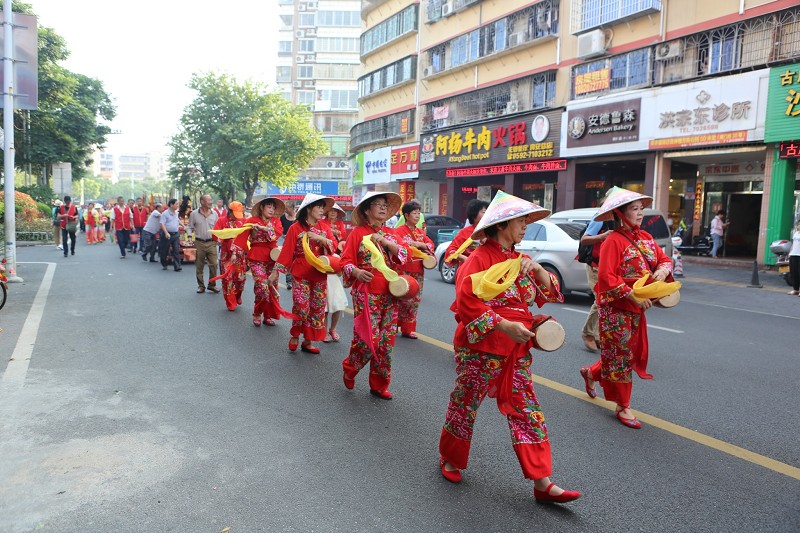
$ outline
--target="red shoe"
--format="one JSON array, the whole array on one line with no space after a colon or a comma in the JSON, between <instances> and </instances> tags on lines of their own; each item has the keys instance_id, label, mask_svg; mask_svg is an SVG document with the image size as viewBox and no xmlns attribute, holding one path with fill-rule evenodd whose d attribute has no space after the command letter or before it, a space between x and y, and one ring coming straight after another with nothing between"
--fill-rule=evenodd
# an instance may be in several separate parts
<instances>
[{"instance_id":1,"label":"red shoe","mask_svg":"<svg viewBox=\"0 0 800 533\"><path fill-rule=\"evenodd\" d=\"M370 389L370 394L384 400L391 400L393 397L392 393L387 390L383 390L381 391L373 389Z\"/></svg>"},{"instance_id":2,"label":"red shoe","mask_svg":"<svg viewBox=\"0 0 800 533\"><path fill-rule=\"evenodd\" d=\"M623 411L617 411L616 414L616 418L624 425L631 428L636 429L640 429L642 426L641 422L636 419L635 417L631 419L622 418L621 413Z\"/></svg>"},{"instance_id":3,"label":"red shoe","mask_svg":"<svg viewBox=\"0 0 800 533\"><path fill-rule=\"evenodd\" d=\"M288 349L292 352L296 351L298 347L299 339L300 338L291 338L288 344Z\"/></svg>"},{"instance_id":4,"label":"red shoe","mask_svg":"<svg viewBox=\"0 0 800 533\"><path fill-rule=\"evenodd\" d=\"M306 341L302 343L301 347L301 351L312 354L320 354L320 349L312 345L310 341Z\"/></svg>"},{"instance_id":5,"label":"red shoe","mask_svg":"<svg viewBox=\"0 0 800 533\"><path fill-rule=\"evenodd\" d=\"M534 487L534 497L537 501L549 503L566 503L577 499L581 497L581 493L577 491L572 491L564 490L563 494L555 495L550 494L550 490L556 485L554 483L550 483L545 491L540 491Z\"/></svg>"},{"instance_id":6,"label":"red shoe","mask_svg":"<svg viewBox=\"0 0 800 533\"><path fill-rule=\"evenodd\" d=\"M444 478L452 483L459 483L463 480L460 470L447 470L445 467L445 461L442 459L440 459L440 466L441 472Z\"/></svg>"},{"instance_id":7,"label":"red shoe","mask_svg":"<svg viewBox=\"0 0 800 533\"><path fill-rule=\"evenodd\" d=\"M343 366L343 381L345 386L348 390L352 390L355 385L355 379L356 373L349 372L347 368Z\"/></svg>"},{"instance_id":8,"label":"red shoe","mask_svg":"<svg viewBox=\"0 0 800 533\"><path fill-rule=\"evenodd\" d=\"M402 333L401 336L407 338L414 339L418 339L418 337L416 333L414 332L410 332L408 333Z\"/></svg>"},{"instance_id":9,"label":"red shoe","mask_svg":"<svg viewBox=\"0 0 800 533\"><path fill-rule=\"evenodd\" d=\"M258 316L254 315L252 318L252 320L253 326L258 327L260 327L262 323L260 315Z\"/></svg>"},{"instance_id":10,"label":"red shoe","mask_svg":"<svg viewBox=\"0 0 800 533\"><path fill-rule=\"evenodd\" d=\"M596 389L589 387L589 367L582 367L580 370L580 374L583 378L585 383L585 390L589 397L593 399L597 397Z\"/></svg>"},{"instance_id":11,"label":"red shoe","mask_svg":"<svg viewBox=\"0 0 800 533\"><path fill-rule=\"evenodd\" d=\"M263 320L263 324L266 326L274 326L276 325L274 320L268 318Z\"/></svg>"},{"instance_id":12,"label":"red shoe","mask_svg":"<svg viewBox=\"0 0 800 533\"><path fill-rule=\"evenodd\" d=\"M242 301L241 294L237 294L236 299L237 304L240 305L242 304Z\"/></svg>"}]
</instances>

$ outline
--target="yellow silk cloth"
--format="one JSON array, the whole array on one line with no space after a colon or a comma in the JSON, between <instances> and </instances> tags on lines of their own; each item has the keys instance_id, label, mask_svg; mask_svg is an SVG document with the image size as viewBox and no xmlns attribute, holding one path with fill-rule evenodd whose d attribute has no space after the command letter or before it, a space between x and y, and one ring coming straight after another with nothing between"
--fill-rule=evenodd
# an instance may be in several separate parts
<instances>
[{"instance_id":1,"label":"yellow silk cloth","mask_svg":"<svg viewBox=\"0 0 800 533\"><path fill-rule=\"evenodd\" d=\"M415 247L411 246L409 248L411 251L412 256L419 259L424 259L428 257L432 257L430 255Z\"/></svg>"},{"instance_id":2,"label":"yellow silk cloth","mask_svg":"<svg viewBox=\"0 0 800 533\"><path fill-rule=\"evenodd\" d=\"M323 263L312 251L310 247L308 234L307 232L303 234L302 241L302 245L305 258L310 265L320 272L325 274L333 272L333 268L330 266Z\"/></svg>"},{"instance_id":3,"label":"yellow silk cloth","mask_svg":"<svg viewBox=\"0 0 800 533\"><path fill-rule=\"evenodd\" d=\"M365 235L362 240L362 244L366 250L370 252L370 260L373 268L379 272L390 282L398 280L400 276L393 270L387 266L383 254L372 240L370 235Z\"/></svg>"},{"instance_id":4,"label":"yellow silk cloth","mask_svg":"<svg viewBox=\"0 0 800 533\"><path fill-rule=\"evenodd\" d=\"M223 240L235 238L245 231L249 231L253 227L253 223L247 223L240 227L232 228L226 228L218 230L210 230L211 234Z\"/></svg>"},{"instance_id":5,"label":"yellow silk cloth","mask_svg":"<svg viewBox=\"0 0 800 533\"><path fill-rule=\"evenodd\" d=\"M632 287L634 298L641 301L647 299L656 300L674 293L678 291L681 287L681 282L652 281L652 283L645 285L650 277L649 273L645 272L642 277L637 280Z\"/></svg>"},{"instance_id":6,"label":"yellow silk cloth","mask_svg":"<svg viewBox=\"0 0 800 533\"><path fill-rule=\"evenodd\" d=\"M467 238L457 250L452 254L446 258L446 262L451 262L459 256L474 242L471 238Z\"/></svg>"},{"instance_id":7,"label":"yellow silk cloth","mask_svg":"<svg viewBox=\"0 0 800 533\"><path fill-rule=\"evenodd\" d=\"M515 282L520 272L522 258L521 254L519 257L496 264L486 270L469 275L471 276L473 293L482 300L487 301L492 299L506 290Z\"/></svg>"}]
</instances>

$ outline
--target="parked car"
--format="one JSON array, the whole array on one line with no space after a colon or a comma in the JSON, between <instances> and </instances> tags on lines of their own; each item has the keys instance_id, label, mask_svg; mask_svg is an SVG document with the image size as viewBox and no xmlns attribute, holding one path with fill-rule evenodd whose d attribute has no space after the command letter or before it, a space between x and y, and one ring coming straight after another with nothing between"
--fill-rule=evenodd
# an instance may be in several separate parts
<instances>
[{"instance_id":1,"label":"parked car","mask_svg":"<svg viewBox=\"0 0 800 533\"><path fill-rule=\"evenodd\" d=\"M444 237L440 238L439 232L450 232L455 230L455 233L463 227L463 223L454 218L446 216L434 214L424 214L427 235L436 246L445 240L452 240L452 236L448 238Z\"/></svg>"},{"instance_id":2,"label":"parked car","mask_svg":"<svg viewBox=\"0 0 800 533\"><path fill-rule=\"evenodd\" d=\"M641 228L651 234L657 243L659 244L666 255L671 257L673 248L669 227L663 214L659 210L647 208L644 212L644 217ZM563 221L579 223L585 226L594 216L598 209L596 208L582 208L580 209L566 210L554 213L546 220L559 222Z\"/></svg>"},{"instance_id":3,"label":"parked car","mask_svg":"<svg viewBox=\"0 0 800 533\"><path fill-rule=\"evenodd\" d=\"M557 276L563 293L576 292L589 292L589 288L586 273L585 265L576 260L580 230L584 229L585 223L545 219L528 225L525 235L517 249L526 254L539 263L548 271ZM436 248L435 253L442 278L446 283L454 283L457 267L445 265L443 256L450 242L444 242Z\"/></svg>"}]
</instances>

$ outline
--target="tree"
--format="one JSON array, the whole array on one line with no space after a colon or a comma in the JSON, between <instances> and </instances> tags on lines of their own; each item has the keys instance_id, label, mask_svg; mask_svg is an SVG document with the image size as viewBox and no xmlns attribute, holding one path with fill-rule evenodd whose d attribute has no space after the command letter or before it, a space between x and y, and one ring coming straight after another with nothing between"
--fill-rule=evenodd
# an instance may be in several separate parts
<instances>
[{"instance_id":1,"label":"tree","mask_svg":"<svg viewBox=\"0 0 800 533\"><path fill-rule=\"evenodd\" d=\"M249 81L239 85L234 77L223 74L194 74L188 86L198 93L181 117L180 132L171 138L170 177L179 185L211 189L227 200L232 199L234 191L243 191L248 205L258 184L269 182L279 187L288 186L296 180L296 175L327 150L320 133L311 125L311 114L306 106L295 106L282 97L280 93L268 90L267 86Z\"/></svg>"},{"instance_id":2,"label":"tree","mask_svg":"<svg viewBox=\"0 0 800 533\"><path fill-rule=\"evenodd\" d=\"M92 163L91 156L95 149L103 147L112 129L101 121L112 121L117 111L100 81L83 75L71 72L57 64L67 59L69 51L63 38L50 28L38 26L38 59L39 109L30 111L29 142L21 137L15 144L17 153L15 164L21 166L30 163L34 172L40 176L50 173L52 164L58 162L68 162L72 164L73 178L77 179L85 174L86 168ZM14 118L16 131L23 131L27 111L16 110ZM14 2L14 12L33 14L30 5ZM48 185L40 180L40 185Z\"/></svg>"}]
</instances>

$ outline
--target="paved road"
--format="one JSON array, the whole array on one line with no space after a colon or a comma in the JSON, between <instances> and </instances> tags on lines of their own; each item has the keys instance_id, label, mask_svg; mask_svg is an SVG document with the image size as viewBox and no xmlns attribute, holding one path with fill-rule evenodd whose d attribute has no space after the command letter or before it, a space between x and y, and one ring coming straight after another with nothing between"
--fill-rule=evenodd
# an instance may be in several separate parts
<instances>
[{"instance_id":1,"label":"paved road","mask_svg":"<svg viewBox=\"0 0 800 533\"><path fill-rule=\"evenodd\" d=\"M546 307L568 330L568 343L556 353L538 354L534 367L554 449L555 481L586 494L579 502L562 507L535 504L509 444L508 429L491 401L480 410L469 470L460 486L443 481L436 468L438 436L454 374L449 344L452 338L452 287L431 276L426 286L420 328L428 340L397 339L392 402L369 397L366 376L358 376L355 392L342 387L340 365L348 343L325 345L321 356L287 352L288 323L253 329L246 307L229 314L216 294L195 295L192 267L176 273L133 258L121 261L111 245L78 249L78 255L66 260L51 247L20 248L22 284L11 285L11 301L0 313L0 354L16 354L0 382L0 531L233 531L796 531L800 529L800 483L796 376L800 370L795 340L800 322L800 301L777 290L748 289L711 268L691 267L679 308L649 312L652 382L635 382L633 406L647 424L639 432L622 427L602 401L588 401L576 370L596 357L582 349L579 333L590 300L570 295L564 305ZM352 322L348 314L340 327L347 341Z\"/></svg>"}]
</instances>

